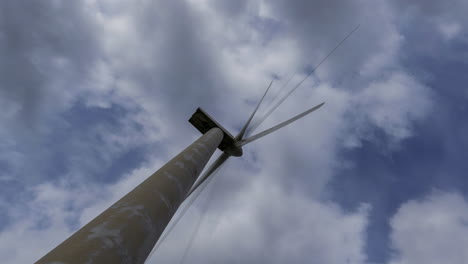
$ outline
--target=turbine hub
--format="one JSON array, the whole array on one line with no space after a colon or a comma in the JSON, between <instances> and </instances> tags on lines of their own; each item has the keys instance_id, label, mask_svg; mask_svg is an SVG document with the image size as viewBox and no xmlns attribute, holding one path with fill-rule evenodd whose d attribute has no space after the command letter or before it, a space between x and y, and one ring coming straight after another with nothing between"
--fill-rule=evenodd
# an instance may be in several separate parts
<instances>
[{"instance_id":1,"label":"turbine hub","mask_svg":"<svg viewBox=\"0 0 468 264\"><path fill-rule=\"evenodd\" d=\"M234 144L228 147L224 150L225 153L231 156L239 157L243 155L243 151L241 146L236 146L238 145L234 143Z\"/></svg>"}]
</instances>

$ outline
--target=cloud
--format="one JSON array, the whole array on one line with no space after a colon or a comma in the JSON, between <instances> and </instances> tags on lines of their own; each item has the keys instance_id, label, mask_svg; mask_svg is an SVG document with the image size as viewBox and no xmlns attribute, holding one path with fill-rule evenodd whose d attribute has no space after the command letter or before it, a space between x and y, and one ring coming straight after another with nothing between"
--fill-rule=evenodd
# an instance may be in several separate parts
<instances>
[{"instance_id":1,"label":"cloud","mask_svg":"<svg viewBox=\"0 0 468 264\"><path fill-rule=\"evenodd\" d=\"M450 193L434 192L423 199L409 201L403 204L391 221L392 232L391 239L396 255L390 263L394 264L415 263L465 263L468 258L466 251L468 244L468 203L460 194L454 193Z\"/></svg>"},{"instance_id":2,"label":"cloud","mask_svg":"<svg viewBox=\"0 0 468 264\"><path fill-rule=\"evenodd\" d=\"M373 82L360 93L354 97L357 108L366 108L357 110L358 114L367 113L367 121L384 131L391 138L395 141L398 141L412 136L411 133L412 129L411 126L413 122L424 119L431 111L432 99L430 89L420 83L414 78L402 72L394 72L389 76Z\"/></svg>"},{"instance_id":3,"label":"cloud","mask_svg":"<svg viewBox=\"0 0 468 264\"><path fill-rule=\"evenodd\" d=\"M449 1L415 1L396 1L391 4L400 15L400 21L401 33L406 37L406 52L413 58L415 55L429 59L434 59L441 63L451 60L456 61L464 61L466 57L465 47L468 39L464 33L468 25L468 20L463 11L468 7L466 1L455 0Z\"/></svg>"},{"instance_id":4,"label":"cloud","mask_svg":"<svg viewBox=\"0 0 468 264\"><path fill-rule=\"evenodd\" d=\"M456 23L441 23L439 26L439 30L445 38L445 39L450 40L452 39L461 33L462 28L460 24Z\"/></svg>"},{"instance_id":5,"label":"cloud","mask_svg":"<svg viewBox=\"0 0 468 264\"><path fill-rule=\"evenodd\" d=\"M93 21L89 16L89 11L86 6L79 3L54 2L50 1L43 2L3 1L1 5L3 15L0 27L0 44L0 55L2 59L2 65L0 69L0 94L3 98L7 98L9 103L15 105L19 115L17 121L30 125L47 112L51 112L58 107L66 107L73 99L75 90L80 88L81 79L86 76L89 66L93 64L99 53L99 46L96 40Z\"/></svg>"}]
</instances>

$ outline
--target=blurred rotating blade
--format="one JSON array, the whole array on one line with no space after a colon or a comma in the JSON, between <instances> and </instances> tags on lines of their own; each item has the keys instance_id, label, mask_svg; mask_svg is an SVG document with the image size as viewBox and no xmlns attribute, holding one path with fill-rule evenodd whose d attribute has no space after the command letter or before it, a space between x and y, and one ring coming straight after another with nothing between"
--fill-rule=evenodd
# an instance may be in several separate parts
<instances>
[{"instance_id":1,"label":"blurred rotating blade","mask_svg":"<svg viewBox=\"0 0 468 264\"><path fill-rule=\"evenodd\" d=\"M229 155L223 152L210 166L207 170L192 187L188 193L186 197L186 199L212 174L214 172L229 158Z\"/></svg>"},{"instance_id":2,"label":"blurred rotating blade","mask_svg":"<svg viewBox=\"0 0 468 264\"><path fill-rule=\"evenodd\" d=\"M208 177L219 169L222 164L228 159L229 155L223 153L218 158L210 167L200 179L197 183L197 187L191 189L189 193L186 197L184 202L186 203L184 207L177 216L175 216L173 220L170 221L171 225L165 230L150 254L149 260L152 255L153 255L178 223L183 217L193 203L199 196L202 193L213 177ZM196 193L193 192L197 191ZM190 194L194 193L193 195Z\"/></svg>"},{"instance_id":3,"label":"blurred rotating blade","mask_svg":"<svg viewBox=\"0 0 468 264\"><path fill-rule=\"evenodd\" d=\"M326 56L313 68L311 72L310 72L297 84L285 95L272 107L268 110L268 111L250 130L250 132L253 132L279 107L290 95L306 81L327 59L342 45L353 33L359 29L360 25L358 24L355 28L344 37Z\"/></svg>"},{"instance_id":4,"label":"blurred rotating blade","mask_svg":"<svg viewBox=\"0 0 468 264\"><path fill-rule=\"evenodd\" d=\"M291 123L303 117L316 110L320 108L325 103L322 103L318 105L294 117L290 119L271 128L257 134L246 139L238 141L239 146L243 146L258 139L267 135Z\"/></svg>"},{"instance_id":5,"label":"blurred rotating blade","mask_svg":"<svg viewBox=\"0 0 468 264\"><path fill-rule=\"evenodd\" d=\"M237 141L238 140L242 139L245 133L248 128L250 123L255 115L259 107L264 99L270 88L272 86L273 80L272 80L269 85L262 97L258 103L256 107L247 121L239 133L236 137Z\"/></svg>"}]
</instances>

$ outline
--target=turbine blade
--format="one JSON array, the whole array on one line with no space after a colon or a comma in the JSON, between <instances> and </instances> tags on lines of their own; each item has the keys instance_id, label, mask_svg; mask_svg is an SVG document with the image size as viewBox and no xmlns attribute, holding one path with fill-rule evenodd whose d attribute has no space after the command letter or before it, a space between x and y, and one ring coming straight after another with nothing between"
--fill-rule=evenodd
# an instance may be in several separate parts
<instances>
[{"instance_id":1,"label":"turbine blade","mask_svg":"<svg viewBox=\"0 0 468 264\"><path fill-rule=\"evenodd\" d=\"M236 137L237 140L242 139L250 123L253 118L259 107L269 90L273 82L273 80L272 80L269 85L262 97L260 101L258 103L256 107L247 121L244 125L240 132L239 133Z\"/></svg>"},{"instance_id":2,"label":"turbine blade","mask_svg":"<svg viewBox=\"0 0 468 264\"><path fill-rule=\"evenodd\" d=\"M276 102L279 97L285 90L285 89L297 73L295 73L291 75L283 84L271 97L272 99L266 104L264 108L266 109L270 109L275 102ZM247 136L251 134L258 126L257 124L261 122L262 119L264 119L264 117L261 117L260 120L256 120L251 123L245 133L245 136ZM265 115L266 114L262 115L265 116Z\"/></svg>"},{"instance_id":3,"label":"turbine blade","mask_svg":"<svg viewBox=\"0 0 468 264\"><path fill-rule=\"evenodd\" d=\"M214 172L229 158L229 155L223 152L210 166L207 170L192 187L188 193L186 197L186 199Z\"/></svg>"},{"instance_id":4,"label":"turbine blade","mask_svg":"<svg viewBox=\"0 0 468 264\"><path fill-rule=\"evenodd\" d=\"M242 140L238 141L239 146L243 146L249 143L269 134L293 122L320 108L325 103L322 103L318 105L294 117L271 128L259 133L244 140Z\"/></svg>"},{"instance_id":5,"label":"turbine blade","mask_svg":"<svg viewBox=\"0 0 468 264\"><path fill-rule=\"evenodd\" d=\"M350 32L321 60L312 70L309 74L308 74L297 84L284 96L271 108L268 111L252 128L251 130L252 132L256 130L277 108L298 88L330 57L353 33L359 29L360 25L359 23L354 29Z\"/></svg>"},{"instance_id":6,"label":"turbine blade","mask_svg":"<svg viewBox=\"0 0 468 264\"><path fill-rule=\"evenodd\" d=\"M199 179L203 181L197 182L197 187L191 189L189 193L186 197L184 201L185 205L182 209L179 214L174 217L170 222L170 227L168 224L167 230L164 231L151 252L149 258L157 251L160 246L182 218L194 202L208 185L212 177L208 178L212 173L216 171L227 159L230 156L224 153L218 157L218 158L210 167L204 175ZM191 195L194 191L199 190L195 194ZM205 180L208 179L208 181Z\"/></svg>"},{"instance_id":7,"label":"turbine blade","mask_svg":"<svg viewBox=\"0 0 468 264\"><path fill-rule=\"evenodd\" d=\"M200 214L200 218L197 219L195 227L190 235L190 238L188 239L188 243L185 248L184 252L180 261L180 264L182 264L186 263L187 258L189 254L200 231L200 228L204 221L207 216L207 211L212 200L215 186L211 186L210 190L205 191L206 195L204 202L201 206ZM205 190L205 189L214 178L215 177L210 177L208 181L205 181L205 183L202 188L197 194L198 195Z\"/></svg>"}]
</instances>

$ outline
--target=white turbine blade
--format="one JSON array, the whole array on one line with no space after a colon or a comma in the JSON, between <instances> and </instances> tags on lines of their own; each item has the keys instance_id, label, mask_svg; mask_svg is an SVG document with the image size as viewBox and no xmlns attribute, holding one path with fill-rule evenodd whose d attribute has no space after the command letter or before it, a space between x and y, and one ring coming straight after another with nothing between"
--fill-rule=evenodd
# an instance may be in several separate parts
<instances>
[{"instance_id":1,"label":"white turbine blade","mask_svg":"<svg viewBox=\"0 0 468 264\"><path fill-rule=\"evenodd\" d=\"M190 252L193 247L195 240L200 232L200 228L207 216L207 212L211 201L213 200L214 188L217 186L213 186L214 182L209 190L205 191L206 195L204 202L201 206L199 213L200 213L200 217L196 220L196 224L188 239L188 243L185 247L185 249L181 259L179 263L182 264L187 263L191 263L190 261L186 261L188 256ZM196 194L199 194L204 191L211 181L213 181L215 175L209 178L202 187L203 189ZM221 171L217 171L217 174L223 173Z\"/></svg>"},{"instance_id":2,"label":"white turbine blade","mask_svg":"<svg viewBox=\"0 0 468 264\"><path fill-rule=\"evenodd\" d=\"M209 181L206 181L206 184L203 185L196 194L190 196L190 199L185 198L187 199L183 202L186 202L185 206L182 209L179 214L174 217L170 222L170 226L168 225L166 230L164 230L164 231L147 259L151 259L149 258L157 251L160 246L165 240L185 214L191 206L193 203L199 196L203 191L205 187L209 184Z\"/></svg>"},{"instance_id":3,"label":"white turbine blade","mask_svg":"<svg viewBox=\"0 0 468 264\"><path fill-rule=\"evenodd\" d=\"M230 156L224 153L217 158L210 167L200 179L197 183L197 187L193 187L188 194L185 199L185 205L182 209L179 214L172 219L167 227L167 230L164 231L151 252L149 258L157 251L160 246L178 223L182 218L193 203L199 196L203 191L208 184L212 177L207 181L206 181L212 173L216 171L227 159ZM198 192L192 195L191 194L197 190L199 190ZM206 183L202 185L205 181Z\"/></svg>"},{"instance_id":4,"label":"white turbine blade","mask_svg":"<svg viewBox=\"0 0 468 264\"><path fill-rule=\"evenodd\" d=\"M229 155L224 152L210 165L210 166L207 170L192 187L188 193L186 197L186 199L214 172L229 158Z\"/></svg>"},{"instance_id":5,"label":"white turbine blade","mask_svg":"<svg viewBox=\"0 0 468 264\"><path fill-rule=\"evenodd\" d=\"M277 100L276 100L285 90L285 89L297 73L295 73L291 75L283 84L271 97L272 99L266 104L264 108L266 109L270 109L272 106ZM258 122L259 124L263 118L264 119L265 114L258 120L253 121L249 126L249 127L245 133L245 136L247 136L251 134L258 126Z\"/></svg>"},{"instance_id":6,"label":"white turbine blade","mask_svg":"<svg viewBox=\"0 0 468 264\"><path fill-rule=\"evenodd\" d=\"M277 108L298 88L302 85L302 83L306 81L322 64L339 48L353 33L359 29L360 25L358 25L350 32L321 60L312 70L309 74L308 74L297 84L271 108L269 110L252 128L251 130L252 132L256 130Z\"/></svg>"},{"instance_id":7,"label":"white turbine blade","mask_svg":"<svg viewBox=\"0 0 468 264\"><path fill-rule=\"evenodd\" d=\"M272 85L273 81L274 80L272 80L269 85L262 97L260 101L258 103L256 107L247 121L244 125L240 132L239 133L236 137L237 140L242 139L250 123L258 109L262 102L269 90Z\"/></svg>"},{"instance_id":8,"label":"white turbine blade","mask_svg":"<svg viewBox=\"0 0 468 264\"><path fill-rule=\"evenodd\" d=\"M249 143L269 134L293 122L320 108L325 103L322 103L318 105L294 117L290 119L271 128L259 133L244 140L238 141L239 146L243 146Z\"/></svg>"}]
</instances>

